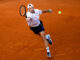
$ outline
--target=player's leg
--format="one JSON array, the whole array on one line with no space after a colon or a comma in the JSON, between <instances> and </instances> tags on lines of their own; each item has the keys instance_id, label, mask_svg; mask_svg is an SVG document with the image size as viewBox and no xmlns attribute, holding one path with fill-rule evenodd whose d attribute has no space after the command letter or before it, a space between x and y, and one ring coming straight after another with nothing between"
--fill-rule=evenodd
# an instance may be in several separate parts
<instances>
[{"instance_id":1,"label":"player's leg","mask_svg":"<svg viewBox=\"0 0 80 60\"><path fill-rule=\"evenodd\" d=\"M48 47L48 43L45 37L45 35L44 31L42 31L38 34L41 36L45 43L45 46Z\"/></svg>"},{"instance_id":2,"label":"player's leg","mask_svg":"<svg viewBox=\"0 0 80 60\"><path fill-rule=\"evenodd\" d=\"M52 39L51 39L49 34L48 34L44 36L46 37L46 40L50 43L48 44L52 45ZM43 23L40 19L40 23L41 23L39 30L40 28L40 31L44 31L44 28Z\"/></svg>"},{"instance_id":3,"label":"player's leg","mask_svg":"<svg viewBox=\"0 0 80 60\"><path fill-rule=\"evenodd\" d=\"M48 41L46 40L45 33L46 32L42 31L39 33L40 35L44 41L47 52L47 56L50 57L51 57L50 50L49 51Z\"/></svg>"}]
</instances>

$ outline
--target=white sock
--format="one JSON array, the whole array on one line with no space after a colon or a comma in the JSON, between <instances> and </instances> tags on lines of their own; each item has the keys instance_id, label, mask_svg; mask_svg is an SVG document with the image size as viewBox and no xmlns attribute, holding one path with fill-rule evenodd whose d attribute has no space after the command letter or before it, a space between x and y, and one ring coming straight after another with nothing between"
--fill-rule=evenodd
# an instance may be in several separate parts
<instances>
[{"instance_id":1,"label":"white sock","mask_svg":"<svg viewBox=\"0 0 80 60\"><path fill-rule=\"evenodd\" d=\"M46 37L46 39L50 39L47 37L50 37L50 35L48 34L44 36Z\"/></svg>"},{"instance_id":2,"label":"white sock","mask_svg":"<svg viewBox=\"0 0 80 60\"><path fill-rule=\"evenodd\" d=\"M49 47L46 48L47 52L50 52Z\"/></svg>"}]
</instances>

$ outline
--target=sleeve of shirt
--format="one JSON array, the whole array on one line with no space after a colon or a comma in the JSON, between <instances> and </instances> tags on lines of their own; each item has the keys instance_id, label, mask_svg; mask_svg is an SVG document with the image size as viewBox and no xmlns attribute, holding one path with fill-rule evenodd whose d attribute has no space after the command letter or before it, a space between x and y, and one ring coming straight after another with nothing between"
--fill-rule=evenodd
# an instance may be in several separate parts
<instances>
[{"instance_id":1,"label":"sleeve of shirt","mask_svg":"<svg viewBox=\"0 0 80 60\"><path fill-rule=\"evenodd\" d=\"M36 9L36 13L37 12L40 14L42 14L42 10Z\"/></svg>"},{"instance_id":2,"label":"sleeve of shirt","mask_svg":"<svg viewBox=\"0 0 80 60\"><path fill-rule=\"evenodd\" d=\"M26 15L27 16L26 21L29 21L32 17L31 13L27 12Z\"/></svg>"},{"instance_id":3,"label":"sleeve of shirt","mask_svg":"<svg viewBox=\"0 0 80 60\"><path fill-rule=\"evenodd\" d=\"M32 18L32 17L31 13L27 12L26 16L28 17L26 18Z\"/></svg>"}]
</instances>

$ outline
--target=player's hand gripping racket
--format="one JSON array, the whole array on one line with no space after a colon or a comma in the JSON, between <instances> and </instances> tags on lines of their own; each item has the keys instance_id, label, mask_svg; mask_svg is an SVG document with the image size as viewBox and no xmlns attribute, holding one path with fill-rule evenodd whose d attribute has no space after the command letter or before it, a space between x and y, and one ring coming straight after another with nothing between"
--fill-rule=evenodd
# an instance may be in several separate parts
<instances>
[{"instance_id":1,"label":"player's hand gripping racket","mask_svg":"<svg viewBox=\"0 0 80 60\"><path fill-rule=\"evenodd\" d=\"M21 5L19 9L19 12L21 16L26 16L26 7L23 5Z\"/></svg>"}]
</instances>

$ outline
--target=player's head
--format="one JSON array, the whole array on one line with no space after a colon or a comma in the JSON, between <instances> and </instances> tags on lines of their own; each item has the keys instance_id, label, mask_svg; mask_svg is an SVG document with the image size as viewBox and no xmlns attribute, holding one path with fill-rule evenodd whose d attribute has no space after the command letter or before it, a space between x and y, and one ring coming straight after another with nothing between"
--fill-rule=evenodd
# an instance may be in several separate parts
<instances>
[{"instance_id":1,"label":"player's head","mask_svg":"<svg viewBox=\"0 0 80 60\"><path fill-rule=\"evenodd\" d=\"M30 12L33 12L34 11L34 7L33 4L28 4L28 6L27 7Z\"/></svg>"}]
</instances>

